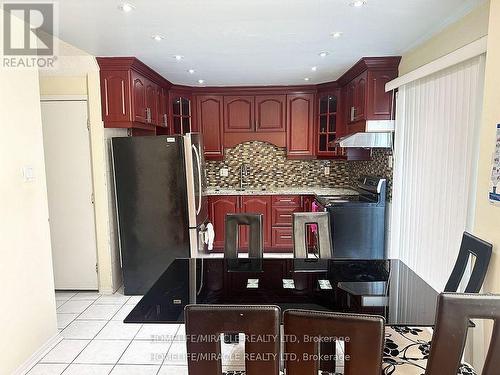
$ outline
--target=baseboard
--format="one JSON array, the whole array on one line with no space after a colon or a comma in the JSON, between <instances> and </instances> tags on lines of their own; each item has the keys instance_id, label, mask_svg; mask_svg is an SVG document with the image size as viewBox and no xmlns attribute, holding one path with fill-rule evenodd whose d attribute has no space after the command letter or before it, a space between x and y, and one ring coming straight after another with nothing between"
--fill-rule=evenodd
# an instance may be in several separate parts
<instances>
[{"instance_id":1,"label":"baseboard","mask_svg":"<svg viewBox=\"0 0 500 375\"><path fill-rule=\"evenodd\" d=\"M27 373L35 364L41 360L46 353L48 349L52 348L55 344L64 338L58 333L52 337L45 343L34 353L20 366L13 372L13 375L23 375Z\"/></svg>"}]
</instances>

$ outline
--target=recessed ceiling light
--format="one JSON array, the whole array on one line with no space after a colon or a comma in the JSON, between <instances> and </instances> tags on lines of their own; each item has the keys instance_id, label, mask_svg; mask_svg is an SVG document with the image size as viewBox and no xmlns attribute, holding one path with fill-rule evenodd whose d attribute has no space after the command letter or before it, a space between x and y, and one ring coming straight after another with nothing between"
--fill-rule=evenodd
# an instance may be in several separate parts
<instances>
[{"instance_id":1,"label":"recessed ceiling light","mask_svg":"<svg viewBox=\"0 0 500 375\"><path fill-rule=\"evenodd\" d=\"M156 41L162 41L165 37L159 34L156 34L152 36L152 40L153 39Z\"/></svg>"},{"instance_id":2,"label":"recessed ceiling light","mask_svg":"<svg viewBox=\"0 0 500 375\"><path fill-rule=\"evenodd\" d=\"M202 79L199 79L198 82L199 84L203 84L206 82Z\"/></svg>"},{"instance_id":3,"label":"recessed ceiling light","mask_svg":"<svg viewBox=\"0 0 500 375\"><path fill-rule=\"evenodd\" d=\"M356 7L358 8L363 6L366 5L367 1L368 0L355 0L350 3L351 6Z\"/></svg>"},{"instance_id":4,"label":"recessed ceiling light","mask_svg":"<svg viewBox=\"0 0 500 375\"><path fill-rule=\"evenodd\" d=\"M175 55L174 58L178 61L182 60L184 57L185 56L179 55Z\"/></svg>"},{"instance_id":5,"label":"recessed ceiling light","mask_svg":"<svg viewBox=\"0 0 500 375\"><path fill-rule=\"evenodd\" d=\"M194 69L190 69L189 68L188 73L193 74L195 73L195 70Z\"/></svg>"},{"instance_id":6,"label":"recessed ceiling light","mask_svg":"<svg viewBox=\"0 0 500 375\"><path fill-rule=\"evenodd\" d=\"M318 67L315 66L311 67L311 71L315 72L316 70L317 72L317 68Z\"/></svg>"},{"instance_id":7,"label":"recessed ceiling light","mask_svg":"<svg viewBox=\"0 0 500 375\"><path fill-rule=\"evenodd\" d=\"M309 81L311 79L307 77L304 78L305 81Z\"/></svg>"},{"instance_id":8,"label":"recessed ceiling light","mask_svg":"<svg viewBox=\"0 0 500 375\"><path fill-rule=\"evenodd\" d=\"M121 4L117 7L121 10L125 12L129 12L136 8L135 7L135 6L130 3L126 3L126 2Z\"/></svg>"},{"instance_id":9,"label":"recessed ceiling light","mask_svg":"<svg viewBox=\"0 0 500 375\"><path fill-rule=\"evenodd\" d=\"M336 31L338 32L332 32L331 35L334 39L336 39L340 38L343 34L343 32Z\"/></svg>"},{"instance_id":10,"label":"recessed ceiling light","mask_svg":"<svg viewBox=\"0 0 500 375\"><path fill-rule=\"evenodd\" d=\"M318 54L320 57L325 57L329 55L329 52L325 51L323 51Z\"/></svg>"}]
</instances>

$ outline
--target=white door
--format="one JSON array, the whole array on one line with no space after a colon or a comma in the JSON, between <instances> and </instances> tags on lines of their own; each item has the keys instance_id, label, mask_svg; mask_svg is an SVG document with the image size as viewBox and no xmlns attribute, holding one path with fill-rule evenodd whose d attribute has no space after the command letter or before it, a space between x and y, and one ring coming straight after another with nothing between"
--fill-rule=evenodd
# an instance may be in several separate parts
<instances>
[{"instance_id":1,"label":"white door","mask_svg":"<svg viewBox=\"0 0 500 375\"><path fill-rule=\"evenodd\" d=\"M94 290L98 289L98 283L96 267L97 258L94 210L92 199L92 183L89 135L87 127L87 101L41 101L45 161L48 193L49 215L55 285L56 289L83 289Z\"/></svg>"}]
</instances>

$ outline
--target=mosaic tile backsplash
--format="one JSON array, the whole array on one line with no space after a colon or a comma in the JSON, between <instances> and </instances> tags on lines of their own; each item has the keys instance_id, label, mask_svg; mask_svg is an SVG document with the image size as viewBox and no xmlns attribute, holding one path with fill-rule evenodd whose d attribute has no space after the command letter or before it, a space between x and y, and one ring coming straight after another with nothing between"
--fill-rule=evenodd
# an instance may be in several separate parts
<instances>
[{"instance_id":1,"label":"mosaic tile backsplash","mask_svg":"<svg viewBox=\"0 0 500 375\"><path fill-rule=\"evenodd\" d=\"M354 185L357 178L362 174L376 175L388 178L389 191L388 196L390 200L392 183L392 169L388 165L388 158L391 154L391 150L381 149L373 149L373 161L342 161L320 160L290 160L286 158L286 150L264 142L253 141L240 144L233 148L225 149L224 161L206 161L206 167L208 187L234 188L239 187L240 179L240 166L245 163L249 168L249 173L245 180L248 188L278 188L311 186L328 187L345 187ZM221 168L229 168L229 177L221 177L219 173ZM327 177L324 172L324 166L330 166L330 173Z\"/></svg>"}]
</instances>

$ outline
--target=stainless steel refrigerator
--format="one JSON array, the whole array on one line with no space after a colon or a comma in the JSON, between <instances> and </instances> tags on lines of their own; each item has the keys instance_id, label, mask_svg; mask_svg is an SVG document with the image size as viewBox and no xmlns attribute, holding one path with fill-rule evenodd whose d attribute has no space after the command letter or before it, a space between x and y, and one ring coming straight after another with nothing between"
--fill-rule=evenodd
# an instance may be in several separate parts
<instances>
[{"instance_id":1,"label":"stainless steel refrigerator","mask_svg":"<svg viewBox=\"0 0 500 375\"><path fill-rule=\"evenodd\" d=\"M208 205L205 193L205 174L201 134L191 133L184 136L117 137L112 139L113 168L114 174L120 249L124 283L124 294L145 294L175 258L183 258L195 257L206 251L207 246L205 242L208 222Z\"/></svg>"}]
</instances>

